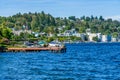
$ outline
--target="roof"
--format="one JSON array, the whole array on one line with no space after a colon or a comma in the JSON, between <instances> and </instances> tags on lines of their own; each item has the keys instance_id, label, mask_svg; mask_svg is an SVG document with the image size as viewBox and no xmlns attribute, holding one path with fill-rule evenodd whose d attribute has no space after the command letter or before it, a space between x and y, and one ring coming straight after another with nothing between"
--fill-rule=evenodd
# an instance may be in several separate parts
<instances>
[{"instance_id":1,"label":"roof","mask_svg":"<svg viewBox=\"0 0 120 80\"><path fill-rule=\"evenodd\" d=\"M46 42L44 41L39 41L38 44L46 44Z\"/></svg>"}]
</instances>

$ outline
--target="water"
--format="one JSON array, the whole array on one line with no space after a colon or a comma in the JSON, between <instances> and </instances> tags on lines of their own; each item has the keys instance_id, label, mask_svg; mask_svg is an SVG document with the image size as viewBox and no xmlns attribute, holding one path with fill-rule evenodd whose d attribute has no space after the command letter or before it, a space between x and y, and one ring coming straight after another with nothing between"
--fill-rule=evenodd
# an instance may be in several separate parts
<instances>
[{"instance_id":1,"label":"water","mask_svg":"<svg viewBox=\"0 0 120 80\"><path fill-rule=\"evenodd\" d=\"M99 44L93 43L82 43L78 44L66 44L67 48L67 52L65 53L59 54L61 53L52 53L48 51L36 52L28 52L10 53L12 52L5 53L1 53L0 56L0 80L120 80L120 43L97 43Z\"/></svg>"}]
</instances>

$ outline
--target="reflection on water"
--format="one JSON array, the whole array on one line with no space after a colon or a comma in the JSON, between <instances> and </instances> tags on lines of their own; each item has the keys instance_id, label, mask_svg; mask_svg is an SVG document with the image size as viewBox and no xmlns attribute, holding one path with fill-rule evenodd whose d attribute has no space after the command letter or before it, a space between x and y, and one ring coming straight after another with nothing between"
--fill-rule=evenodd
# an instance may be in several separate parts
<instances>
[{"instance_id":1,"label":"reflection on water","mask_svg":"<svg viewBox=\"0 0 120 80\"><path fill-rule=\"evenodd\" d=\"M79 44L66 44L67 48L67 52L65 53L60 54L52 53L47 51L35 52L30 52L8 53L1 53L0 56L0 80L119 80L120 78L120 43L105 43L107 44L101 43L98 44L94 43L83 43Z\"/></svg>"}]
</instances>

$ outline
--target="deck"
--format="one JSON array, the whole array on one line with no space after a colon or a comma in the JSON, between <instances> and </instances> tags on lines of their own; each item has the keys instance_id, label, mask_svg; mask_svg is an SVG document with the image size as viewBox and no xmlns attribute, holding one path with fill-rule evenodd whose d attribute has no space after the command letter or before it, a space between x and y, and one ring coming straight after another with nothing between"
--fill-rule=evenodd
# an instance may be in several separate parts
<instances>
[{"instance_id":1,"label":"deck","mask_svg":"<svg viewBox=\"0 0 120 80\"><path fill-rule=\"evenodd\" d=\"M64 47L45 47L37 48L34 47L30 48L7 48L7 50L5 51L10 52L17 52L26 51L24 52L33 51L46 51L59 52L66 52L66 48Z\"/></svg>"}]
</instances>

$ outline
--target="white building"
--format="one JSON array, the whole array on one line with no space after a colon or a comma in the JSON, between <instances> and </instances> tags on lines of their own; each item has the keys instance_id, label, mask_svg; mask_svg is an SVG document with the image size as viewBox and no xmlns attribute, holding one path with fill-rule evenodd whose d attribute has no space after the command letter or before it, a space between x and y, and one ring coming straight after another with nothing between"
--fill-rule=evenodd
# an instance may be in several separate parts
<instances>
[{"instance_id":1,"label":"white building","mask_svg":"<svg viewBox=\"0 0 120 80\"><path fill-rule=\"evenodd\" d=\"M102 42L107 42L107 35L102 35Z\"/></svg>"},{"instance_id":2,"label":"white building","mask_svg":"<svg viewBox=\"0 0 120 80\"><path fill-rule=\"evenodd\" d=\"M32 34L32 31L30 30L16 30L12 29L13 34L18 35L20 35L22 33L27 33Z\"/></svg>"},{"instance_id":3,"label":"white building","mask_svg":"<svg viewBox=\"0 0 120 80\"><path fill-rule=\"evenodd\" d=\"M97 34L95 33L90 33L88 36L89 41L91 42L95 41L93 39L93 37L97 37Z\"/></svg>"},{"instance_id":4,"label":"white building","mask_svg":"<svg viewBox=\"0 0 120 80\"><path fill-rule=\"evenodd\" d=\"M118 42L120 42L120 32L118 35Z\"/></svg>"},{"instance_id":5,"label":"white building","mask_svg":"<svg viewBox=\"0 0 120 80\"><path fill-rule=\"evenodd\" d=\"M99 42L100 41L102 40L102 36L101 33L91 33L87 34L88 36L88 40L91 42L95 41L92 39L95 37L97 37Z\"/></svg>"},{"instance_id":6,"label":"white building","mask_svg":"<svg viewBox=\"0 0 120 80\"><path fill-rule=\"evenodd\" d=\"M102 42L110 42L111 40L111 36L109 35L102 35Z\"/></svg>"},{"instance_id":7,"label":"white building","mask_svg":"<svg viewBox=\"0 0 120 80\"><path fill-rule=\"evenodd\" d=\"M102 37L101 33L97 33L98 41L101 42L102 38Z\"/></svg>"},{"instance_id":8,"label":"white building","mask_svg":"<svg viewBox=\"0 0 120 80\"><path fill-rule=\"evenodd\" d=\"M56 35L58 36L64 36L64 34L62 33L58 34Z\"/></svg>"},{"instance_id":9,"label":"white building","mask_svg":"<svg viewBox=\"0 0 120 80\"><path fill-rule=\"evenodd\" d=\"M79 36L79 33L78 35L75 29L71 29L73 30L67 30L62 34L65 36L77 36L75 35Z\"/></svg>"},{"instance_id":10,"label":"white building","mask_svg":"<svg viewBox=\"0 0 120 80\"><path fill-rule=\"evenodd\" d=\"M76 33L75 35L74 33L74 36L79 37L81 37L81 34L80 33Z\"/></svg>"},{"instance_id":11,"label":"white building","mask_svg":"<svg viewBox=\"0 0 120 80\"><path fill-rule=\"evenodd\" d=\"M85 33L81 33L81 37L82 41L85 41L86 35Z\"/></svg>"},{"instance_id":12,"label":"white building","mask_svg":"<svg viewBox=\"0 0 120 80\"><path fill-rule=\"evenodd\" d=\"M86 29L86 33L87 35L91 34L91 29Z\"/></svg>"},{"instance_id":13,"label":"white building","mask_svg":"<svg viewBox=\"0 0 120 80\"><path fill-rule=\"evenodd\" d=\"M113 42L117 42L118 41L117 38L113 38L113 36L111 41Z\"/></svg>"}]
</instances>

